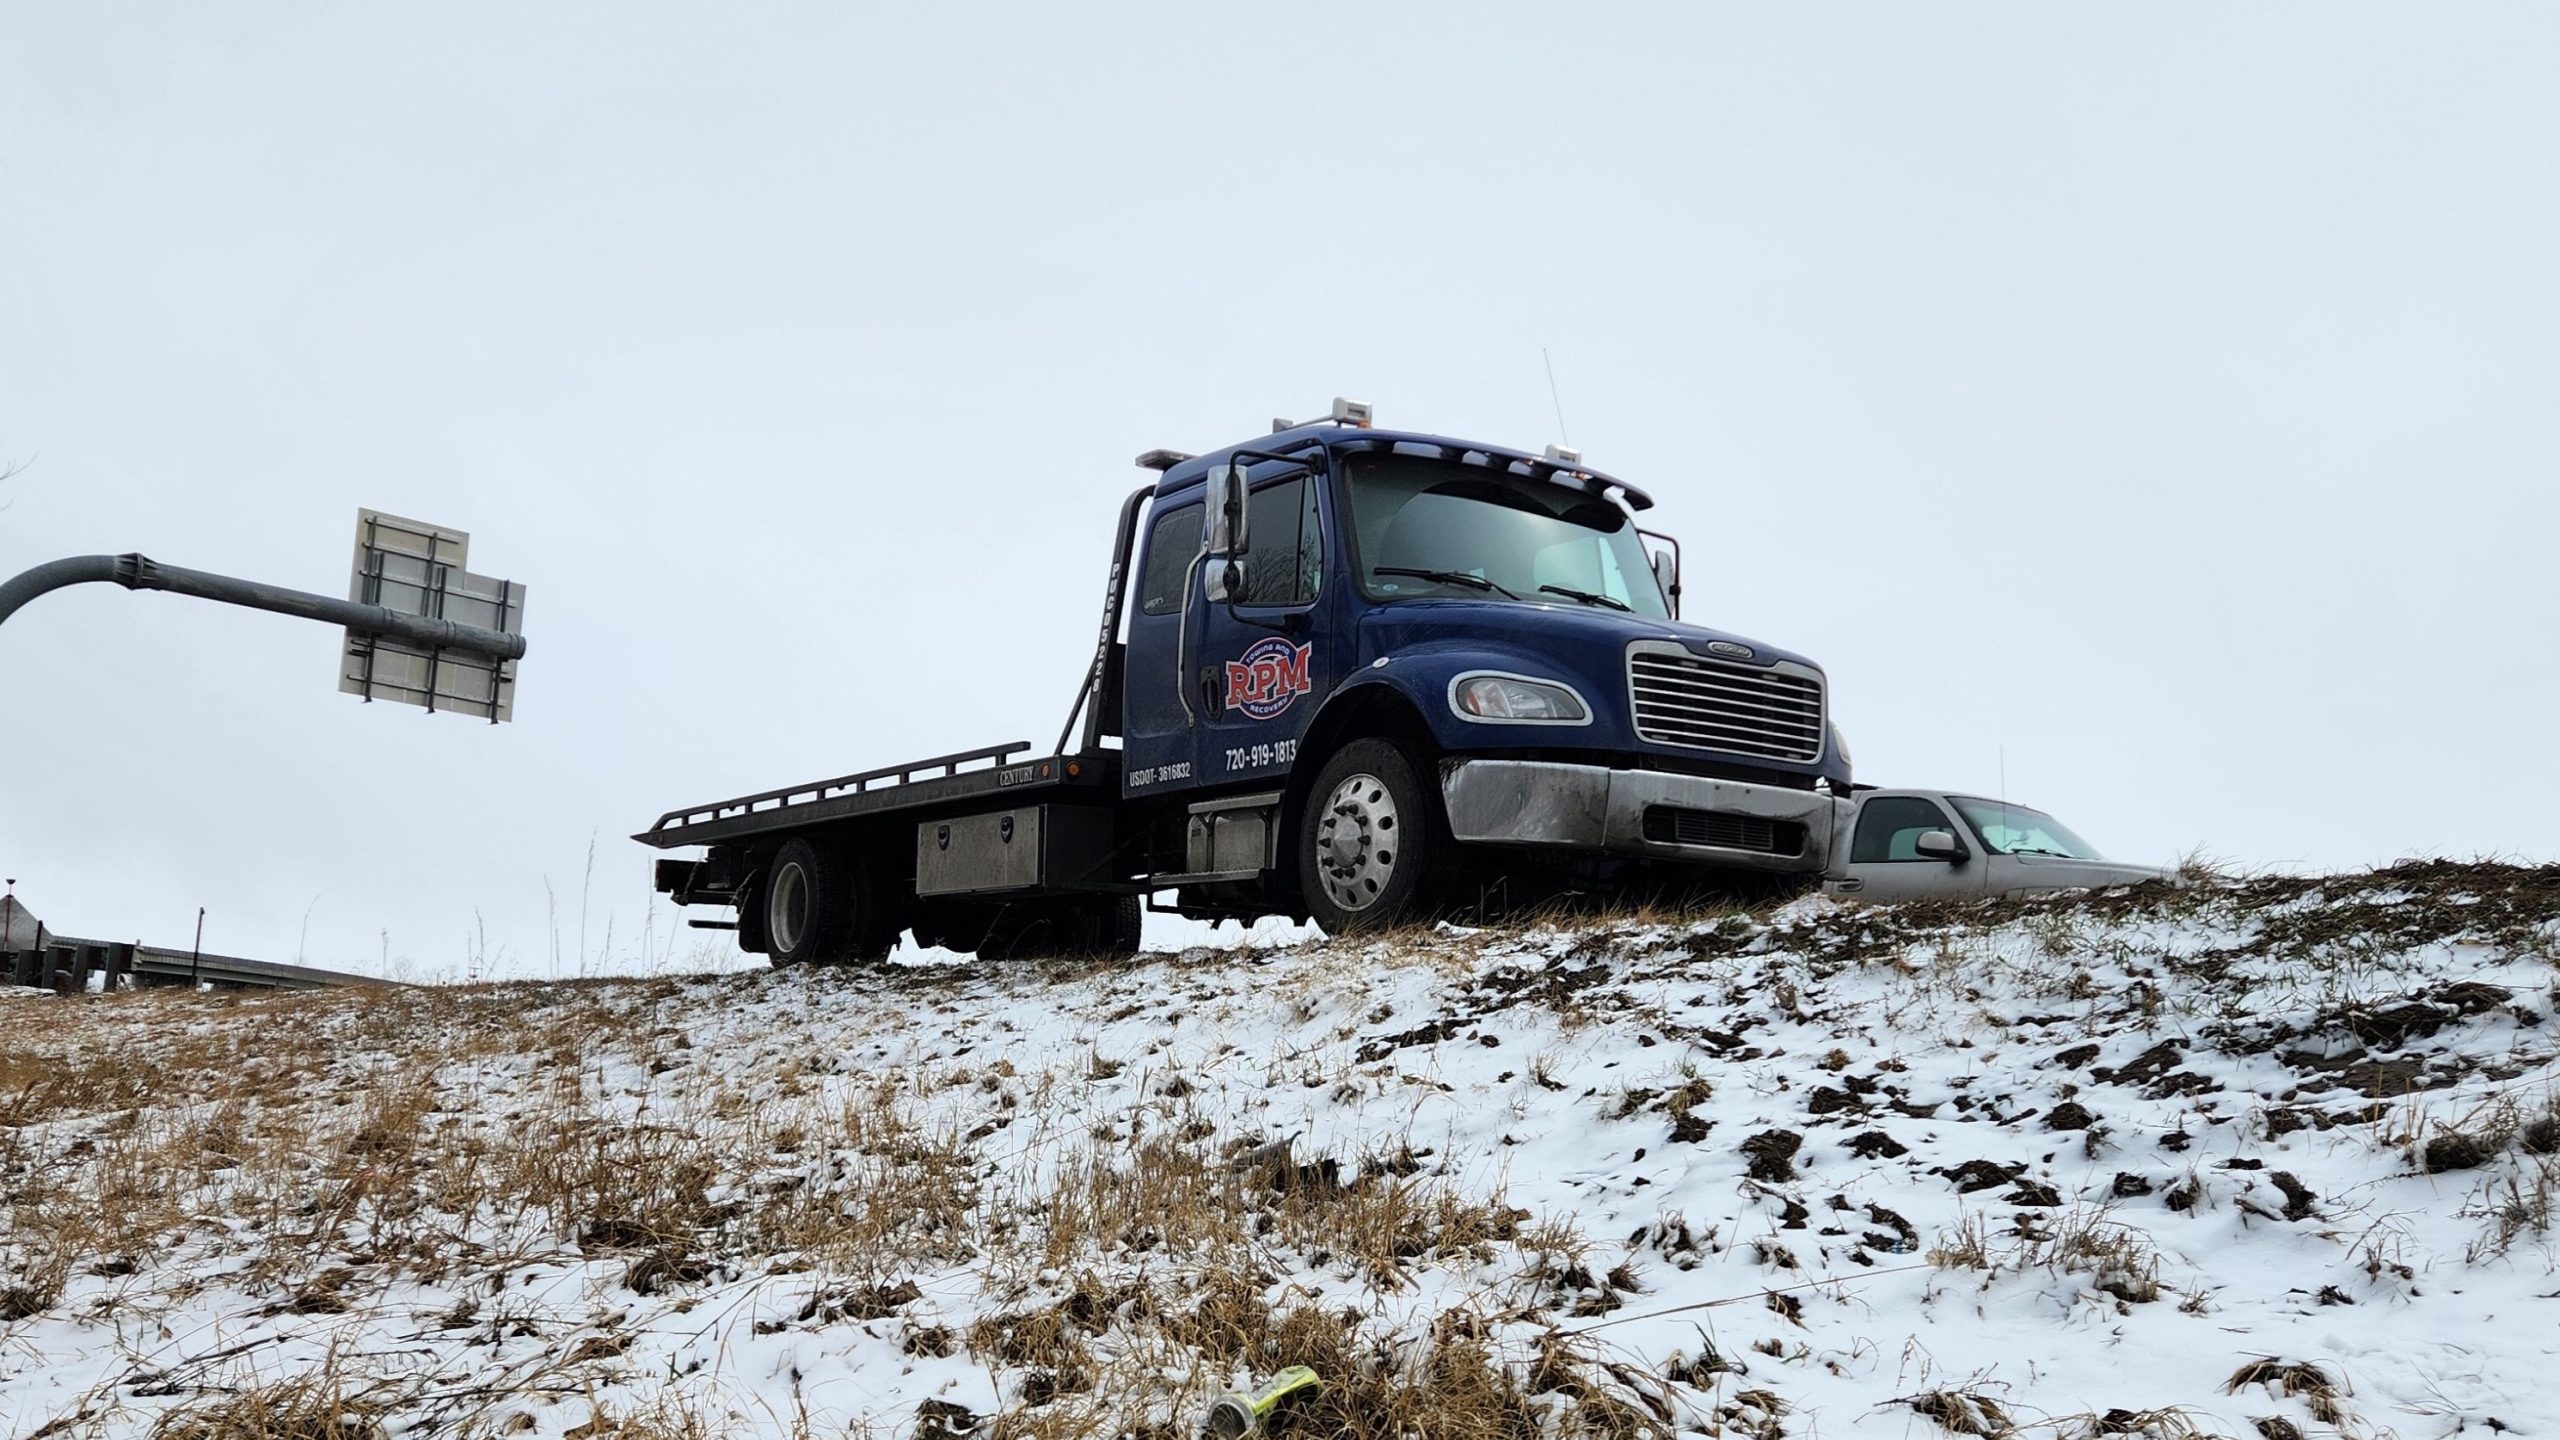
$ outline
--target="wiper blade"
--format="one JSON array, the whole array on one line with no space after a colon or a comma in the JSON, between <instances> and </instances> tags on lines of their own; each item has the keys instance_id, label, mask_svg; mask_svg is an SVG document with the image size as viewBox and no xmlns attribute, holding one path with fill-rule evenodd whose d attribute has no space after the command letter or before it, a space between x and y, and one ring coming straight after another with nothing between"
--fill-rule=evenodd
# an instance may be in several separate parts
<instances>
[{"instance_id":1,"label":"wiper blade","mask_svg":"<svg viewBox=\"0 0 2560 1440\"><path fill-rule=\"evenodd\" d=\"M2032 847L2013 847L2007 853L2014 855L2032 855L2056 858L2077 858L2065 852Z\"/></svg>"},{"instance_id":2,"label":"wiper blade","mask_svg":"<svg viewBox=\"0 0 2560 1440\"><path fill-rule=\"evenodd\" d=\"M1411 576L1488 592L1500 593L1508 598L1519 599L1518 595L1484 577L1465 572L1451 570L1395 566L1380 566L1371 568L1372 575L1392 575Z\"/></svg>"},{"instance_id":3,"label":"wiper blade","mask_svg":"<svg viewBox=\"0 0 2560 1440\"><path fill-rule=\"evenodd\" d=\"M1541 592L1559 594L1586 604L1599 606L1622 612L1630 611L1630 606L1613 598L1600 594L1554 585L1543 585L1539 587Z\"/></svg>"}]
</instances>

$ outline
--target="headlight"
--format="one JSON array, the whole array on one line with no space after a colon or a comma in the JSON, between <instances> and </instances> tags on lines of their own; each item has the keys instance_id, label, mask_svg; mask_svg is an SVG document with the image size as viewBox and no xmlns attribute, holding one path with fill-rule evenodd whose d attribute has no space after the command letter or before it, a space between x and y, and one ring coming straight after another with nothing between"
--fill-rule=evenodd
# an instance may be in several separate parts
<instances>
[{"instance_id":1,"label":"headlight","mask_svg":"<svg viewBox=\"0 0 2560 1440\"><path fill-rule=\"evenodd\" d=\"M1843 732L1834 724L1830 733L1831 742L1842 764L1847 765L1851 764L1851 754Z\"/></svg>"},{"instance_id":2,"label":"headlight","mask_svg":"<svg viewBox=\"0 0 2560 1440\"><path fill-rule=\"evenodd\" d=\"M1450 705L1462 719L1485 723L1587 724L1591 714L1580 696L1567 686L1496 673L1476 673L1457 677L1450 687Z\"/></svg>"}]
</instances>

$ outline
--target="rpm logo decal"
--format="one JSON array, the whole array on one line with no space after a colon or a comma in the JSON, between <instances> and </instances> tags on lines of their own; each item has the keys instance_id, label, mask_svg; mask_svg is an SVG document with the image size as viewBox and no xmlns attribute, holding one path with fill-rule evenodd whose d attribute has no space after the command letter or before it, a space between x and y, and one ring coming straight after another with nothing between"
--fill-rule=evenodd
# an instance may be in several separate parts
<instances>
[{"instance_id":1,"label":"rpm logo decal","mask_svg":"<svg viewBox=\"0 0 2560 1440\"><path fill-rule=\"evenodd\" d=\"M1275 635L1256 642L1238 659L1226 663L1226 706L1256 720L1268 720L1283 714L1300 694L1310 693L1309 663L1312 649L1311 643L1293 644Z\"/></svg>"}]
</instances>

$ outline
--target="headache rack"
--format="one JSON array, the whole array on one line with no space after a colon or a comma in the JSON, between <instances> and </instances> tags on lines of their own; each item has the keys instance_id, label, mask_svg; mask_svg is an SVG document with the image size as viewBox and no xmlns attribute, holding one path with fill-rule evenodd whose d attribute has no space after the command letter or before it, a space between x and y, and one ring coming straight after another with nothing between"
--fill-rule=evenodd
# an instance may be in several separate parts
<instances>
[{"instance_id":1,"label":"headache rack","mask_svg":"<svg viewBox=\"0 0 2560 1440\"><path fill-rule=\"evenodd\" d=\"M650 828L632 838L659 848L704 844L896 808L908 808L990 792L1076 781L1098 783L1113 778L1110 754L1060 755L1008 765L1007 761L1030 748L1028 741L1016 741L666 812Z\"/></svg>"}]
</instances>

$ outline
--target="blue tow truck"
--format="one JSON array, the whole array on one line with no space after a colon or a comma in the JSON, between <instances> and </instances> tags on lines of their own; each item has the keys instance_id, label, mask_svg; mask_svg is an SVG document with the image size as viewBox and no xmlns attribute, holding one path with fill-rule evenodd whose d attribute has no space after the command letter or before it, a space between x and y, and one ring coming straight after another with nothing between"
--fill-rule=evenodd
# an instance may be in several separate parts
<instances>
[{"instance_id":1,"label":"blue tow truck","mask_svg":"<svg viewBox=\"0 0 2560 1440\"><path fill-rule=\"evenodd\" d=\"M1045 755L1018 741L667 812L635 839L700 856L659 860L655 885L679 904L733 907L739 944L780 964L877 960L910 931L918 943L988 956L1135 951L1147 896L1199 919L1293 917L1337 934L1407 922L1444 908L1573 892L1822 874L1851 791L1849 756L1830 717L1825 673L1804 656L1679 620L1679 544L1636 525L1651 497L1555 446L1542 453L1372 426L1367 405L1337 400L1329 417L1201 456L1157 449L1138 458L1160 476L1123 502L1095 656L1056 745Z\"/></svg>"}]
</instances>

